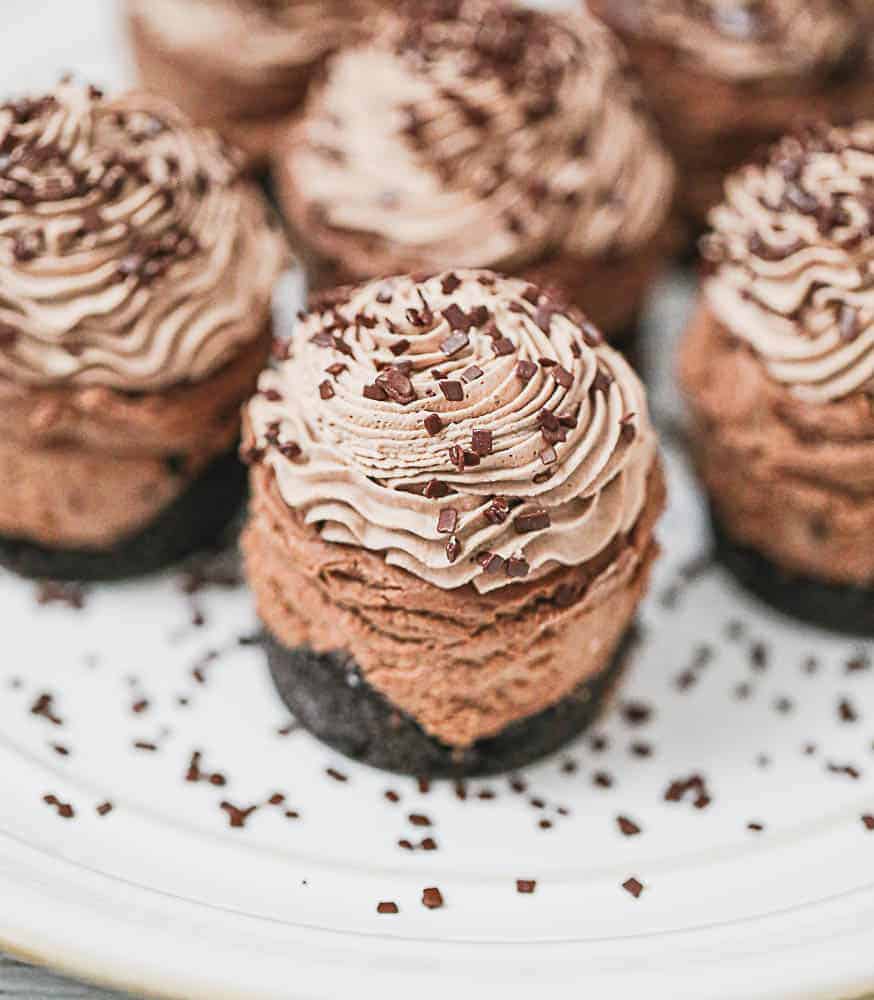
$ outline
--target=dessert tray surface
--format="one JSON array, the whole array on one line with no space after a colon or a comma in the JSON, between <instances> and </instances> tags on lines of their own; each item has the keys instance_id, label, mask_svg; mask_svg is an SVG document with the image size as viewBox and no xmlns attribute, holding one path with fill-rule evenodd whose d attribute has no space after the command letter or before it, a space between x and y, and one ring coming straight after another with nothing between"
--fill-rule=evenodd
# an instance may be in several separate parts
<instances>
[{"instance_id":1,"label":"dessert tray surface","mask_svg":"<svg viewBox=\"0 0 874 1000\"><path fill-rule=\"evenodd\" d=\"M92 981L154 996L331 999L365 989L366 995L478 995L622 998L850 998L874 989L873 647L782 620L739 591L711 560L705 510L683 455L678 409L671 385L671 338L682 325L690 300L690 285L676 278L662 287L645 325L653 407L665 435L671 504L660 531L665 546L621 695L596 728L554 759L506 778L429 785L363 768L335 755L297 728L273 693L257 641L257 622L232 552L143 582L85 589L41 586L0 574L4 644L0 668L0 949ZM50 83L63 65L110 85L124 80L110 3L14 2L2 43L8 53L41 52L23 68L10 56L6 70L15 89ZM441 907L423 905L424 890L439 889ZM394 903L398 913L378 912L379 903Z\"/></svg>"}]
</instances>

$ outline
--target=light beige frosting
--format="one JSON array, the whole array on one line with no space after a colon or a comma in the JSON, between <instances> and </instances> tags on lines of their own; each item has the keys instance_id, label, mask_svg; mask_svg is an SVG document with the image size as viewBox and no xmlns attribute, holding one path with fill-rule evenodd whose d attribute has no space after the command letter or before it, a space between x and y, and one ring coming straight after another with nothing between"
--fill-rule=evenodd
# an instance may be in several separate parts
<instances>
[{"instance_id":1,"label":"light beige frosting","mask_svg":"<svg viewBox=\"0 0 874 1000\"><path fill-rule=\"evenodd\" d=\"M362 20L378 0L127 0L132 15L148 26L150 33L171 51L202 60L223 73L248 85L269 83L283 76L289 67L303 66L316 61L361 29Z\"/></svg>"},{"instance_id":2,"label":"light beige frosting","mask_svg":"<svg viewBox=\"0 0 874 1000\"><path fill-rule=\"evenodd\" d=\"M643 387L629 366L582 317L564 312L530 285L486 272L458 270L419 282L409 276L368 283L302 318L293 331L288 358L263 374L249 412L255 459L272 466L282 498L331 542L350 544L383 553L387 562L447 590L472 582L481 593L593 558L633 527L643 507L657 449ZM482 431L491 438L483 448Z\"/></svg>"},{"instance_id":3,"label":"light beige frosting","mask_svg":"<svg viewBox=\"0 0 874 1000\"><path fill-rule=\"evenodd\" d=\"M214 372L262 332L269 319L273 284L286 260L285 244L269 224L263 201L255 188L240 178L237 163L212 133L195 129L170 104L139 93L108 99L80 85L63 84L50 97L0 106L0 376L31 384L93 384L128 390L157 390L179 382L199 380Z\"/></svg>"},{"instance_id":4,"label":"light beige frosting","mask_svg":"<svg viewBox=\"0 0 874 1000\"><path fill-rule=\"evenodd\" d=\"M789 386L798 397L813 402L827 402L874 385L874 121L846 129L819 129L783 141L774 148L768 165L747 167L727 180L724 203L711 212L712 233L703 248L717 268L705 287L708 303L722 324L754 348L774 379Z\"/></svg>"},{"instance_id":5,"label":"light beige frosting","mask_svg":"<svg viewBox=\"0 0 874 1000\"><path fill-rule=\"evenodd\" d=\"M312 212L328 227L379 237L380 244L362 251L352 268L361 275L419 267L484 266L511 271L560 248L585 256L634 249L650 240L665 220L671 199L674 171L639 102L612 35L588 14L530 12L490 0L427 1L404 18L388 14L377 23L373 39L338 55L286 145L283 164L296 196L297 226L312 236Z\"/></svg>"},{"instance_id":6,"label":"light beige frosting","mask_svg":"<svg viewBox=\"0 0 874 1000\"><path fill-rule=\"evenodd\" d=\"M860 54L871 28L874 6L867 0L700 0L598 0L600 8L612 23L649 38L663 41L680 50L686 57L712 74L732 80L753 80L826 73L856 52Z\"/></svg>"}]
</instances>

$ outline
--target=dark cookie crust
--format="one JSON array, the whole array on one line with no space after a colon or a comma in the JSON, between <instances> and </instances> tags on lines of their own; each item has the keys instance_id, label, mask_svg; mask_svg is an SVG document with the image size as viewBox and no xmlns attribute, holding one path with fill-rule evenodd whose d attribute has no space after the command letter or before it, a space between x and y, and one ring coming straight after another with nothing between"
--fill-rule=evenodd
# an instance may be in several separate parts
<instances>
[{"instance_id":1,"label":"dark cookie crust","mask_svg":"<svg viewBox=\"0 0 874 1000\"><path fill-rule=\"evenodd\" d=\"M429 736L414 720L404 715L362 679L355 663L340 653L319 654L304 646L289 651L268 634L264 639L270 671L279 694L298 722L330 747L358 761L384 770L430 778L458 778L514 771L558 750L594 721L624 669L633 645L634 629L628 631L608 668L591 681L583 684L561 702L532 717L515 722L493 738L483 740L464 750L454 749Z\"/></svg>"},{"instance_id":2,"label":"dark cookie crust","mask_svg":"<svg viewBox=\"0 0 874 1000\"><path fill-rule=\"evenodd\" d=\"M0 564L28 578L82 581L120 580L157 571L216 541L241 508L247 493L246 472L234 450L213 461L199 477L169 506L141 532L104 551L52 549L28 541L0 536Z\"/></svg>"},{"instance_id":3,"label":"dark cookie crust","mask_svg":"<svg viewBox=\"0 0 874 1000\"><path fill-rule=\"evenodd\" d=\"M874 637L874 590L828 583L793 574L780 568L756 550L741 545L728 535L711 508L711 519L715 540L715 553L718 559L746 589L781 613L831 631L853 636Z\"/></svg>"}]
</instances>

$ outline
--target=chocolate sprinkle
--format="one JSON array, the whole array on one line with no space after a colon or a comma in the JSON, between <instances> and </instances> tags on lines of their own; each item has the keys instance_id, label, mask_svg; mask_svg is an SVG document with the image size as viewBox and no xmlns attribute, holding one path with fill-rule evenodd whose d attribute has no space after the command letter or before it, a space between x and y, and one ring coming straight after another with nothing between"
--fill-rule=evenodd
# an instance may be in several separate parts
<instances>
[{"instance_id":1,"label":"chocolate sprinkle","mask_svg":"<svg viewBox=\"0 0 874 1000\"><path fill-rule=\"evenodd\" d=\"M457 560L461 553L461 544L457 536L453 535L446 544L446 555L449 562L453 563Z\"/></svg>"},{"instance_id":2,"label":"chocolate sprinkle","mask_svg":"<svg viewBox=\"0 0 874 1000\"><path fill-rule=\"evenodd\" d=\"M454 333L440 344L440 351L448 357L451 357L463 350L469 345L469 338L467 334L463 332Z\"/></svg>"},{"instance_id":3,"label":"chocolate sprinkle","mask_svg":"<svg viewBox=\"0 0 874 1000\"><path fill-rule=\"evenodd\" d=\"M631 895L636 899L640 896L644 889L644 885L635 877L631 877L622 883L622 887Z\"/></svg>"},{"instance_id":4,"label":"chocolate sprinkle","mask_svg":"<svg viewBox=\"0 0 874 1000\"><path fill-rule=\"evenodd\" d=\"M535 880L517 879L516 884L517 893L522 894L534 894L537 884Z\"/></svg>"},{"instance_id":5,"label":"chocolate sprinkle","mask_svg":"<svg viewBox=\"0 0 874 1000\"><path fill-rule=\"evenodd\" d=\"M514 521L514 528L518 534L524 534L543 530L549 527L551 523L549 513L543 508L538 508L533 510L517 515Z\"/></svg>"},{"instance_id":6,"label":"chocolate sprinkle","mask_svg":"<svg viewBox=\"0 0 874 1000\"><path fill-rule=\"evenodd\" d=\"M431 413L424 419L424 425L427 432L431 437L436 436L442 429L444 425L440 416L436 413Z\"/></svg>"},{"instance_id":7,"label":"chocolate sprinkle","mask_svg":"<svg viewBox=\"0 0 874 1000\"><path fill-rule=\"evenodd\" d=\"M507 500L501 496L496 496L484 510L484 517L491 523L496 525L504 523L509 515L509 506Z\"/></svg>"},{"instance_id":8,"label":"chocolate sprinkle","mask_svg":"<svg viewBox=\"0 0 874 1000\"><path fill-rule=\"evenodd\" d=\"M504 337L494 341L492 345L494 352L497 357L506 356L515 352L515 345L511 339Z\"/></svg>"},{"instance_id":9,"label":"chocolate sprinkle","mask_svg":"<svg viewBox=\"0 0 874 1000\"><path fill-rule=\"evenodd\" d=\"M437 523L437 529L438 533L447 534L453 534L457 528L458 520L458 512L455 508L449 507L441 509Z\"/></svg>"},{"instance_id":10,"label":"chocolate sprinkle","mask_svg":"<svg viewBox=\"0 0 874 1000\"><path fill-rule=\"evenodd\" d=\"M387 914L391 915L399 913L398 905L392 901L383 901L378 903L377 908L377 912L384 915Z\"/></svg>"},{"instance_id":11,"label":"chocolate sprinkle","mask_svg":"<svg viewBox=\"0 0 874 1000\"><path fill-rule=\"evenodd\" d=\"M516 376L522 381L527 383L529 381L533 378L537 371L537 367L533 362L526 360L521 360L516 367Z\"/></svg>"},{"instance_id":12,"label":"chocolate sprinkle","mask_svg":"<svg viewBox=\"0 0 874 1000\"><path fill-rule=\"evenodd\" d=\"M461 382L454 380L445 380L438 383L445 398L451 402L461 402L464 398L464 390Z\"/></svg>"},{"instance_id":13,"label":"chocolate sprinkle","mask_svg":"<svg viewBox=\"0 0 874 1000\"><path fill-rule=\"evenodd\" d=\"M335 391L332 385L329 381L325 380L319 386L319 392L322 400L328 400L335 396Z\"/></svg>"},{"instance_id":14,"label":"chocolate sprinkle","mask_svg":"<svg viewBox=\"0 0 874 1000\"><path fill-rule=\"evenodd\" d=\"M441 908L444 904L443 897L438 887L430 887L423 890L422 898L422 902L425 907L431 909Z\"/></svg>"},{"instance_id":15,"label":"chocolate sprinkle","mask_svg":"<svg viewBox=\"0 0 874 1000\"><path fill-rule=\"evenodd\" d=\"M493 435L491 430L481 429L473 429L471 439L471 447L473 452L479 456L484 457L492 454L493 442Z\"/></svg>"},{"instance_id":16,"label":"chocolate sprinkle","mask_svg":"<svg viewBox=\"0 0 874 1000\"><path fill-rule=\"evenodd\" d=\"M513 556L508 559L506 565L506 572L508 577L513 578L522 578L528 575L530 567L527 561L523 557Z\"/></svg>"}]
</instances>

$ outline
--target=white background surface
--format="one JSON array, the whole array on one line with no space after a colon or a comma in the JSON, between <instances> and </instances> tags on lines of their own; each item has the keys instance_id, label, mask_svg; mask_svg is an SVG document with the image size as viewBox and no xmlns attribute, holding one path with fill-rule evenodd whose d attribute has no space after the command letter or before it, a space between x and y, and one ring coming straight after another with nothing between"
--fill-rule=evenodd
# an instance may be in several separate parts
<instances>
[{"instance_id":1,"label":"white background surface","mask_svg":"<svg viewBox=\"0 0 874 1000\"><path fill-rule=\"evenodd\" d=\"M402 987L422 998L456 994L520 996L725 1000L768 998L839 1000L860 994L874 982L874 836L861 829L860 813L874 811L869 780L873 673L845 676L843 665L858 645L776 621L713 572L690 588L679 609L667 610L659 599L706 541L701 509L681 460L671 459L672 507L662 532L669 548L644 617L649 634L625 693L658 704L657 720L638 735L614 715L603 724L610 748L597 757L578 747L579 774L570 780L553 761L531 770L532 790L572 810L549 834L536 829L537 815L499 780L474 784L499 790L497 801L458 805L447 787L419 796L414 785L341 762L303 735L277 742L275 728L282 719L254 649L234 654L184 717L169 710L195 658L255 624L245 594L219 592L203 597L209 625L199 632L187 630L175 578L94 591L81 615L62 607L36 608L31 586L0 575L5 651L20 651L22 664L0 662L0 937L65 968L191 996L242 996L245 982L258 997L398 996ZM0 38L0 89L48 86L64 68L110 86L125 79L123 53L109 0L5 0ZM230 832L221 821L217 800L250 801L281 783L307 810L299 826L259 812L247 830ZM143 737L167 724L166 745L150 759L130 751L131 719L117 712L131 675L147 686L159 716L143 718ZM0 997L106 996L0 959ZM688 299L675 284L660 298L649 328L651 354L664 375ZM67 761L53 756L43 720L28 716L28 699L45 688L59 693L76 753ZM229 790L184 787L178 776L191 746L205 745L235 777ZM714 803L706 810L661 801L666 780L701 769L714 787ZM402 824L412 810L435 815L440 852L400 856L394 838L423 834ZM673 682L703 642L719 651L692 691L679 695ZM42 788L76 800L79 817L66 825L41 803ZM750 677L748 646L753 640L766 642L774 660L765 677ZM860 762L864 778L856 783L825 775L827 760ZM835 705L847 693L864 712L858 727L839 725ZM427 884L443 887L448 906L435 914L421 908L417 897ZM636 734L657 747L653 761L631 763L627 747ZM625 840L614 829L618 813L641 820L645 835ZM735 617L747 623L744 642L726 650L725 627ZM380 898L398 899L402 913L388 921L372 912ZM757 689L749 705L732 704L731 690L746 680ZM648 885L636 902L618 887L632 873ZM393 814L381 801L386 786L401 789L405 803ZM108 796L118 804L109 819L97 821L90 806ZM591 779L602 768L616 777L615 789L594 791ZM813 651L823 664L816 678L802 678L801 663ZM516 896L516 877L538 878L534 897ZM671 393L659 390L654 399L662 418L672 415ZM324 780L329 764L351 775L346 787ZM785 718L773 708L787 694L795 706ZM809 760L799 750L811 738L823 748ZM3 686L15 673L25 678L18 695ZM746 822L765 820L765 834L750 834ZM100 669L85 668L96 652Z\"/></svg>"}]
</instances>

